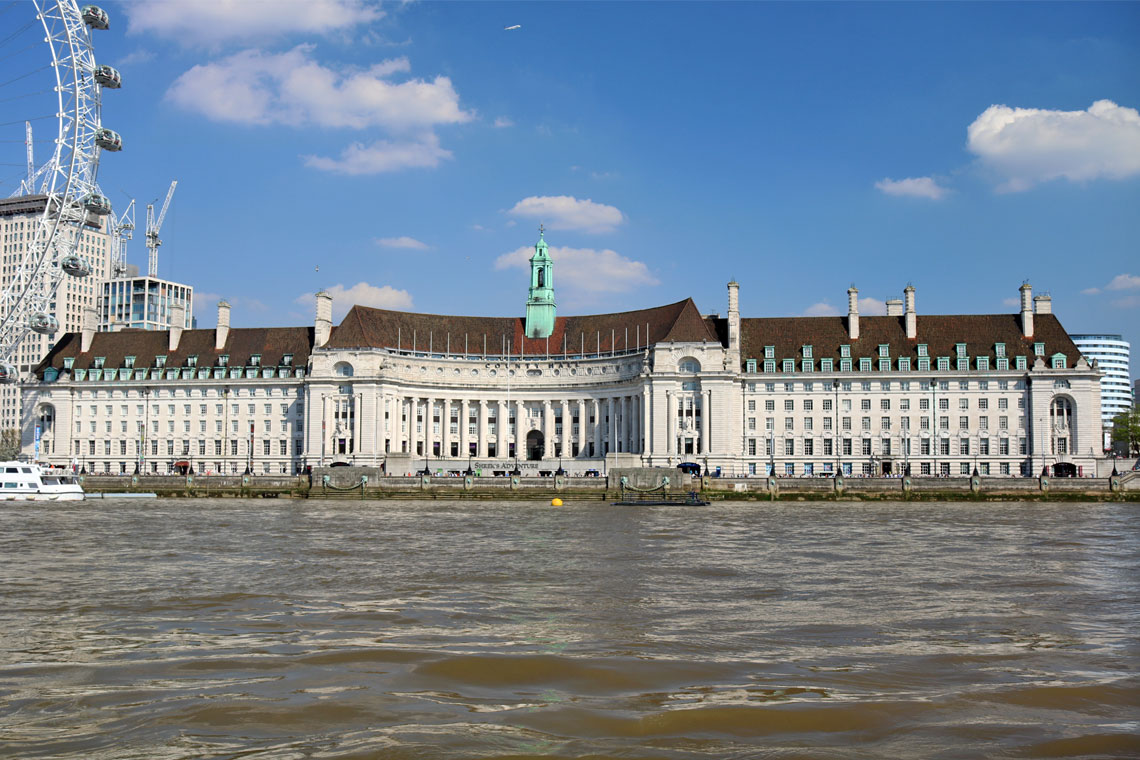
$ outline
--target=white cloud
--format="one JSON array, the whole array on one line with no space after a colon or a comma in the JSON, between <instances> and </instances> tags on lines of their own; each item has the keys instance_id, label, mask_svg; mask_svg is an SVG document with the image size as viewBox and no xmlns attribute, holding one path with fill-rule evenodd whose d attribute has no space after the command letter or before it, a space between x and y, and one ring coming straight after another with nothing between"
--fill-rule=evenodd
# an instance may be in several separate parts
<instances>
[{"instance_id":1,"label":"white cloud","mask_svg":"<svg viewBox=\"0 0 1140 760\"><path fill-rule=\"evenodd\" d=\"M1101 292L1100 288L1094 287L1084 289L1079 292L1084 295L1096 295ZM1014 300L1016 303L1016 299L1006 299L1009 300Z\"/></svg>"},{"instance_id":2,"label":"white cloud","mask_svg":"<svg viewBox=\"0 0 1140 760\"><path fill-rule=\"evenodd\" d=\"M514 126L514 122L510 118L501 116L494 119L493 126L496 128L505 128Z\"/></svg>"},{"instance_id":3,"label":"white cloud","mask_svg":"<svg viewBox=\"0 0 1140 760\"><path fill-rule=\"evenodd\" d=\"M192 0L155 2L151 0L130 0L124 4L128 19L128 34L148 33L185 43L210 44L241 39L274 37L295 33L328 33L379 20L385 15L376 3L363 0L275 0L271 3L255 2L248 0Z\"/></svg>"},{"instance_id":4,"label":"white cloud","mask_svg":"<svg viewBox=\"0 0 1140 760\"><path fill-rule=\"evenodd\" d=\"M886 316L886 306L885 302L868 296L858 298L858 307L861 315L870 316Z\"/></svg>"},{"instance_id":5,"label":"white cloud","mask_svg":"<svg viewBox=\"0 0 1140 760\"><path fill-rule=\"evenodd\" d=\"M508 212L514 215L538 219L554 230L580 230L593 233L598 233L611 231L625 220L622 212L613 206L596 203L589 199L581 200L571 196L531 196L520 201Z\"/></svg>"},{"instance_id":6,"label":"white cloud","mask_svg":"<svg viewBox=\"0 0 1140 760\"><path fill-rule=\"evenodd\" d=\"M305 165L316 169L350 175L374 174L412 168L435 168L442 159L451 159L452 152L442 148L436 135L428 133L416 140L396 142L379 140L367 146L355 142L343 150L339 159L310 155L302 157Z\"/></svg>"},{"instance_id":7,"label":"white cloud","mask_svg":"<svg viewBox=\"0 0 1140 760\"><path fill-rule=\"evenodd\" d=\"M167 100L215 121L258 125L283 124L294 126L312 125L360 129L376 126L395 131L421 131L437 125L465 123L475 117L459 107L457 94L449 78L438 75L434 80L411 79L401 82L388 81L393 74L409 72L411 66L406 58L388 59L363 70L346 68L337 71L311 59L313 45L302 45L283 53L268 53L257 50L245 50L215 62L195 66L176 79L166 93Z\"/></svg>"},{"instance_id":8,"label":"white cloud","mask_svg":"<svg viewBox=\"0 0 1140 760\"><path fill-rule=\"evenodd\" d=\"M1131 275L1132 274L1120 274L1113 278L1105 287L1106 290L1125 290L1140 289L1140 276Z\"/></svg>"},{"instance_id":9,"label":"white cloud","mask_svg":"<svg viewBox=\"0 0 1140 760\"><path fill-rule=\"evenodd\" d=\"M155 58L155 54L151 51L146 49L138 49L115 61L118 67L124 68L128 68L135 65L147 63Z\"/></svg>"},{"instance_id":10,"label":"white cloud","mask_svg":"<svg viewBox=\"0 0 1140 760\"><path fill-rule=\"evenodd\" d=\"M1020 307L1020 299L1017 297L1008 297L1003 299L1002 304L1008 307Z\"/></svg>"},{"instance_id":11,"label":"white cloud","mask_svg":"<svg viewBox=\"0 0 1140 760\"><path fill-rule=\"evenodd\" d=\"M1132 308L1140 306L1140 295L1134 295L1112 301L1111 305L1117 308Z\"/></svg>"},{"instance_id":12,"label":"white cloud","mask_svg":"<svg viewBox=\"0 0 1140 760\"><path fill-rule=\"evenodd\" d=\"M1079 182L1101 178L1120 179L1140 174L1140 115L1135 108L1122 107L1109 100L1098 100L1087 111L1065 111L1019 108L997 105L989 106L968 128L968 149L979 157L983 163L1004 180L998 189L1005 191L1023 191L1038 183L1060 178Z\"/></svg>"},{"instance_id":13,"label":"white cloud","mask_svg":"<svg viewBox=\"0 0 1140 760\"><path fill-rule=\"evenodd\" d=\"M624 293L639 287L655 286L661 283L652 274L645 263L629 259L611 250L584 249L550 246L547 251L555 262L554 277L556 289L562 287L581 293ZM522 247L497 257L494 268L498 270L511 268L528 269L530 257L534 254L533 247Z\"/></svg>"},{"instance_id":14,"label":"white cloud","mask_svg":"<svg viewBox=\"0 0 1140 760\"><path fill-rule=\"evenodd\" d=\"M427 250L431 248L427 244L408 236L402 236L393 238L378 238L375 242L382 247L393 248L421 250Z\"/></svg>"},{"instance_id":15,"label":"white cloud","mask_svg":"<svg viewBox=\"0 0 1140 760\"><path fill-rule=\"evenodd\" d=\"M409 291L396 289L388 285L374 286L363 281L347 288L340 284L324 288L333 298L333 317L335 322L339 322L353 305L358 305L395 310L409 310L413 308L413 300ZM315 308L315 293L306 293L296 298L295 303Z\"/></svg>"},{"instance_id":16,"label":"white cloud","mask_svg":"<svg viewBox=\"0 0 1140 760\"><path fill-rule=\"evenodd\" d=\"M821 301L810 306L804 311L802 316L814 317L823 316L834 316L839 315L839 311L827 301Z\"/></svg>"},{"instance_id":17,"label":"white cloud","mask_svg":"<svg viewBox=\"0 0 1140 760\"><path fill-rule=\"evenodd\" d=\"M917 197L939 200L947 194L948 190L938 185L932 177L919 177L896 180L885 178L875 183L875 187L887 195Z\"/></svg>"}]
</instances>

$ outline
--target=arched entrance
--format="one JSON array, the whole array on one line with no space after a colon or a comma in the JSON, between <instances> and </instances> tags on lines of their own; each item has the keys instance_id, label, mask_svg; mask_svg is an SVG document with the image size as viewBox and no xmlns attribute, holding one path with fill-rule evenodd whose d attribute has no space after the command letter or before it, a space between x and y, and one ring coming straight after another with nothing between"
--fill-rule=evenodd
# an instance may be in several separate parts
<instances>
[{"instance_id":1,"label":"arched entrance","mask_svg":"<svg viewBox=\"0 0 1140 760\"><path fill-rule=\"evenodd\" d=\"M533 461L541 460L544 452L544 437L542 432L537 430L533 430L526 436L526 460Z\"/></svg>"}]
</instances>

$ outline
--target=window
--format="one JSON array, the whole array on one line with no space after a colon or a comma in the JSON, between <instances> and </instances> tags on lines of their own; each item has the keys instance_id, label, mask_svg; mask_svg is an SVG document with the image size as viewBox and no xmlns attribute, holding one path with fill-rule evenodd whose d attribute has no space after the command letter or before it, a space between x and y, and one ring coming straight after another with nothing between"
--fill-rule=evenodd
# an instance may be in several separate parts
<instances>
[{"instance_id":1,"label":"window","mask_svg":"<svg viewBox=\"0 0 1140 760\"><path fill-rule=\"evenodd\" d=\"M794 456L795 452L794 439L784 439L784 454L788 456Z\"/></svg>"},{"instance_id":2,"label":"window","mask_svg":"<svg viewBox=\"0 0 1140 760\"><path fill-rule=\"evenodd\" d=\"M970 438L960 438L959 451L960 455L965 456L970 456Z\"/></svg>"},{"instance_id":3,"label":"window","mask_svg":"<svg viewBox=\"0 0 1140 760\"><path fill-rule=\"evenodd\" d=\"M840 354L841 358L850 358L851 356L850 349L850 345L840 345Z\"/></svg>"},{"instance_id":4,"label":"window","mask_svg":"<svg viewBox=\"0 0 1140 760\"><path fill-rule=\"evenodd\" d=\"M813 411L813 399L805 399L803 403L803 411L808 412Z\"/></svg>"},{"instance_id":5,"label":"window","mask_svg":"<svg viewBox=\"0 0 1140 760\"><path fill-rule=\"evenodd\" d=\"M813 358L813 347L810 345L804 345L801 349L803 358L808 359Z\"/></svg>"},{"instance_id":6,"label":"window","mask_svg":"<svg viewBox=\"0 0 1140 760\"><path fill-rule=\"evenodd\" d=\"M790 399L786 399L784 403L784 411L794 411L794 401Z\"/></svg>"},{"instance_id":7,"label":"window","mask_svg":"<svg viewBox=\"0 0 1140 760\"><path fill-rule=\"evenodd\" d=\"M747 359L746 362L746 372L751 373L757 373L757 361L754 359Z\"/></svg>"},{"instance_id":8,"label":"window","mask_svg":"<svg viewBox=\"0 0 1140 760\"><path fill-rule=\"evenodd\" d=\"M774 346L764 346L764 359L774 359Z\"/></svg>"}]
</instances>

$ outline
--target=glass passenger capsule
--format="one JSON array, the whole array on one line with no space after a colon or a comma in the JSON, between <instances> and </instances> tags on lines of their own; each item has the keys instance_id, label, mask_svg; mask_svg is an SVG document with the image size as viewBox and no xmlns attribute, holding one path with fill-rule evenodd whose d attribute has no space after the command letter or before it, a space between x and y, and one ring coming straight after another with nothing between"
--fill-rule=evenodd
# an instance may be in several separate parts
<instances>
[{"instance_id":1,"label":"glass passenger capsule","mask_svg":"<svg viewBox=\"0 0 1140 760\"><path fill-rule=\"evenodd\" d=\"M60 265L64 272L72 276L79 277L84 277L90 274L92 270L88 261L82 257L74 254L65 257L61 260Z\"/></svg>"},{"instance_id":2,"label":"glass passenger capsule","mask_svg":"<svg viewBox=\"0 0 1140 760\"><path fill-rule=\"evenodd\" d=\"M122 150L122 137L116 132L106 128L100 128L96 133L95 138L96 144L103 149L112 152L116 152Z\"/></svg>"},{"instance_id":3,"label":"glass passenger capsule","mask_svg":"<svg viewBox=\"0 0 1140 760\"><path fill-rule=\"evenodd\" d=\"M43 312L34 312L29 319L29 327L35 332L42 334L52 334L58 331L59 327L59 322L54 316Z\"/></svg>"},{"instance_id":4,"label":"glass passenger capsule","mask_svg":"<svg viewBox=\"0 0 1140 760\"><path fill-rule=\"evenodd\" d=\"M0 384L8 384L16 382L18 378L16 365L0 362Z\"/></svg>"},{"instance_id":5,"label":"glass passenger capsule","mask_svg":"<svg viewBox=\"0 0 1140 760\"><path fill-rule=\"evenodd\" d=\"M122 80L120 72L111 66L105 65L99 65L94 71L93 76L97 83L104 88L113 89L117 89L121 87Z\"/></svg>"},{"instance_id":6,"label":"glass passenger capsule","mask_svg":"<svg viewBox=\"0 0 1140 760\"><path fill-rule=\"evenodd\" d=\"M86 5L81 10L82 18L87 25L99 30L107 30L109 27L109 18L107 13L100 7L93 5Z\"/></svg>"},{"instance_id":7,"label":"glass passenger capsule","mask_svg":"<svg viewBox=\"0 0 1140 760\"><path fill-rule=\"evenodd\" d=\"M90 212L97 215L104 216L110 214L112 209L110 200L104 196L98 193L91 193L83 198L82 202L85 209Z\"/></svg>"}]
</instances>

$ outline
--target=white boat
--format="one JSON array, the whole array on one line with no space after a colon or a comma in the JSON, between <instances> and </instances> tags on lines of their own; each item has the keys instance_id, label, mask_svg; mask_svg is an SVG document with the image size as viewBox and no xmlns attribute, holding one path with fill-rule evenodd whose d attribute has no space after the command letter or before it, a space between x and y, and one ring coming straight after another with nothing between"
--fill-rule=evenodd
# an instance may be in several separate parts
<instances>
[{"instance_id":1,"label":"white boat","mask_svg":"<svg viewBox=\"0 0 1140 760\"><path fill-rule=\"evenodd\" d=\"M39 464L9 461L0 463L0 501L79 501L85 499L85 493L74 475L68 470L49 468L42 468Z\"/></svg>"}]
</instances>

